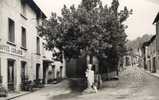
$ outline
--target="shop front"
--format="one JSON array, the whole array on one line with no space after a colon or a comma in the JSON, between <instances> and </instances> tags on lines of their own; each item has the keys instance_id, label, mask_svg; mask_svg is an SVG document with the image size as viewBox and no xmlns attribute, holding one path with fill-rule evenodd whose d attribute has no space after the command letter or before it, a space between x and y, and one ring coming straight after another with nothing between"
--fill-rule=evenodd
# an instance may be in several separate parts
<instances>
[{"instance_id":1,"label":"shop front","mask_svg":"<svg viewBox=\"0 0 159 100\"><path fill-rule=\"evenodd\" d=\"M5 45L0 45L0 56L1 60L0 67L1 71L0 69L1 72L0 72L2 80L2 82L1 82L4 87L9 91L19 91L20 89L20 87L22 79L21 80L22 76L21 76L22 74L20 73L22 68L23 71L22 65L24 68L25 63L20 63L23 57L23 51L20 49L15 48L17 47Z\"/></svg>"}]
</instances>

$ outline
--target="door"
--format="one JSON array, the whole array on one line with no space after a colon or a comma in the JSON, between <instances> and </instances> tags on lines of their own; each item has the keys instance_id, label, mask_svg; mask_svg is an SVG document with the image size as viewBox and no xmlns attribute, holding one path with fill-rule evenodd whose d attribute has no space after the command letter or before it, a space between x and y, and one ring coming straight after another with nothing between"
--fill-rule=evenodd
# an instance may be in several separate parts
<instances>
[{"instance_id":1,"label":"door","mask_svg":"<svg viewBox=\"0 0 159 100\"><path fill-rule=\"evenodd\" d=\"M48 63L47 62L43 62L43 84L46 84L47 82L47 76L48 72L47 74L48 70Z\"/></svg>"},{"instance_id":2,"label":"door","mask_svg":"<svg viewBox=\"0 0 159 100\"><path fill-rule=\"evenodd\" d=\"M26 62L21 62L21 81L24 82L26 78L26 75L25 77L26 73Z\"/></svg>"},{"instance_id":3,"label":"door","mask_svg":"<svg viewBox=\"0 0 159 100\"><path fill-rule=\"evenodd\" d=\"M151 60L149 60L149 70L151 73Z\"/></svg>"},{"instance_id":4,"label":"door","mask_svg":"<svg viewBox=\"0 0 159 100\"><path fill-rule=\"evenodd\" d=\"M53 65L52 68L52 79L55 79L55 65Z\"/></svg>"},{"instance_id":5,"label":"door","mask_svg":"<svg viewBox=\"0 0 159 100\"><path fill-rule=\"evenodd\" d=\"M60 66L60 78L62 79L63 68L64 67Z\"/></svg>"},{"instance_id":6,"label":"door","mask_svg":"<svg viewBox=\"0 0 159 100\"><path fill-rule=\"evenodd\" d=\"M153 61L153 68L152 72L155 73L156 71L156 58L154 56Z\"/></svg>"},{"instance_id":7,"label":"door","mask_svg":"<svg viewBox=\"0 0 159 100\"><path fill-rule=\"evenodd\" d=\"M8 90L14 90L14 65L15 61L13 60L8 60Z\"/></svg>"},{"instance_id":8,"label":"door","mask_svg":"<svg viewBox=\"0 0 159 100\"><path fill-rule=\"evenodd\" d=\"M36 64L36 80L40 79L39 78L40 65L41 64Z\"/></svg>"}]
</instances>

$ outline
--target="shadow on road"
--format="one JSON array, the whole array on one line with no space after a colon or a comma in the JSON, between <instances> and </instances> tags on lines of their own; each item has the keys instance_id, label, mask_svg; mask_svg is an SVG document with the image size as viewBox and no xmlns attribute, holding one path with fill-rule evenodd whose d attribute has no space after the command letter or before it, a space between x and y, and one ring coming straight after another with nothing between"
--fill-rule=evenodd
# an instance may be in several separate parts
<instances>
[{"instance_id":1,"label":"shadow on road","mask_svg":"<svg viewBox=\"0 0 159 100\"><path fill-rule=\"evenodd\" d=\"M77 98L75 99L79 98L77 99L81 98L82 95L86 95L86 94L88 95L93 93L86 93L82 92L86 89L87 84L86 86L86 80L84 79L79 79L75 78L77 79L69 79L69 83L71 91L70 93L57 95L50 98L49 100L69 100L73 98ZM102 87L97 91L100 91L98 92L103 91L108 88L114 88L118 87L118 85L119 81L117 80L111 80L109 81L104 81Z\"/></svg>"},{"instance_id":2,"label":"shadow on road","mask_svg":"<svg viewBox=\"0 0 159 100\"><path fill-rule=\"evenodd\" d=\"M65 99L69 100L69 98L78 98L78 96L82 95L82 92L70 92L72 93L65 94L61 94L50 98L49 100L67 100Z\"/></svg>"}]
</instances>

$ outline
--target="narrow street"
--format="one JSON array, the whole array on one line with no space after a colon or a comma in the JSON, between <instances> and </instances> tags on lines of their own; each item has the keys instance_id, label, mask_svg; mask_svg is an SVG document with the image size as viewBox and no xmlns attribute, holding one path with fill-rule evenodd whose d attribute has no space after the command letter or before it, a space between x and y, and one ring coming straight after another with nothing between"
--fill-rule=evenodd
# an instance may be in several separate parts
<instances>
[{"instance_id":1,"label":"narrow street","mask_svg":"<svg viewBox=\"0 0 159 100\"><path fill-rule=\"evenodd\" d=\"M45 88L33 93L17 98L13 99L16 100L34 100L31 98L34 98L36 100L98 100L122 100L159 100L159 92L158 94L159 86L159 79L155 77L148 74L141 69L140 69L136 67L130 67L126 69L128 70L123 71L120 75L120 80L118 81L114 81L104 82L103 85L103 89L100 90L96 93L89 94L79 93L70 93L70 91L67 84L69 84L65 81L56 85L51 85Z\"/></svg>"},{"instance_id":2,"label":"narrow street","mask_svg":"<svg viewBox=\"0 0 159 100\"><path fill-rule=\"evenodd\" d=\"M0 0L0 79L0 100L159 100L159 0L57 0Z\"/></svg>"},{"instance_id":3,"label":"narrow street","mask_svg":"<svg viewBox=\"0 0 159 100\"><path fill-rule=\"evenodd\" d=\"M144 72L143 70L136 67L129 67L129 68L120 74L120 80L118 81L112 81L103 83L105 88L101 90L96 93L90 94L84 94L80 95L76 94L70 94L70 96L66 95L61 95L54 97L53 96L51 100L87 100L159 100L159 92L158 94L159 86L159 79Z\"/></svg>"}]
</instances>

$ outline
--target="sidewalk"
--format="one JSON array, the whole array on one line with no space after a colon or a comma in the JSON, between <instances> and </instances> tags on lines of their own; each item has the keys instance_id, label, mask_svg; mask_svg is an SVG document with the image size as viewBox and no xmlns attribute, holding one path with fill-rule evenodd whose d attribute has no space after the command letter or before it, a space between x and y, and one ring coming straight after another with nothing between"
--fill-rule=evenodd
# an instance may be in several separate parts
<instances>
[{"instance_id":1,"label":"sidewalk","mask_svg":"<svg viewBox=\"0 0 159 100\"><path fill-rule=\"evenodd\" d=\"M156 71L156 73L153 73L149 71L144 69L145 68L139 68L141 69L147 73L158 78L159 78L159 70Z\"/></svg>"},{"instance_id":2,"label":"sidewalk","mask_svg":"<svg viewBox=\"0 0 159 100\"><path fill-rule=\"evenodd\" d=\"M7 97L0 97L0 100L10 100L14 98L19 97L30 93L32 92L24 92L20 91L22 92L9 92Z\"/></svg>"},{"instance_id":3,"label":"sidewalk","mask_svg":"<svg viewBox=\"0 0 159 100\"><path fill-rule=\"evenodd\" d=\"M11 99L16 100L32 100L33 97L35 100L48 100L49 97L52 97L57 95L66 94L70 93L71 91L69 88L69 81L65 80L61 81L60 83L54 84L48 84L44 86L46 87L41 88L37 88L35 91L31 92L21 92L23 91L17 92L12 92L12 93L10 92L7 97L0 97L0 100L13 100Z\"/></svg>"},{"instance_id":4,"label":"sidewalk","mask_svg":"<svg viewBox=\"0 0 159 100\"><path fill-rule=\"evenodd\" d=\"M0 100L9 100L22 96L35 92L41 89L43 88L41 88L35 88L34 91L30 92L32 91L25 91L13 92L9 92L7 97L0 97ZM48 85L44 87L42 87L44 88L50 86Z\"/></svg>"}]
</instances>

